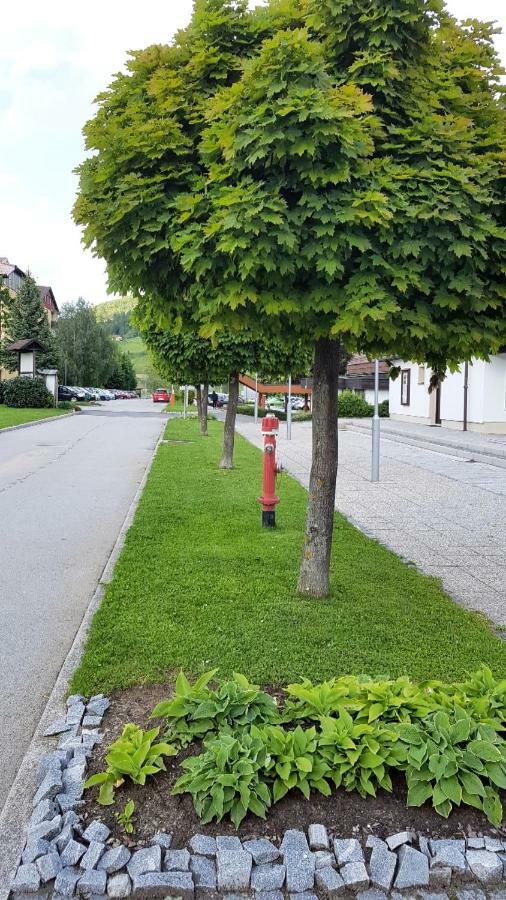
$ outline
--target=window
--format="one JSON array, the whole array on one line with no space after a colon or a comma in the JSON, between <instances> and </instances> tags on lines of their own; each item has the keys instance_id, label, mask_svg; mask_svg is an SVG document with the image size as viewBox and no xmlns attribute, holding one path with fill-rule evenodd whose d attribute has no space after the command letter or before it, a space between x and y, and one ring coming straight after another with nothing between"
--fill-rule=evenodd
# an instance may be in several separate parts
<instances>
[{"instance_id":1,"label":"window","mask_svg":"<svg viewBox=\"0 0 506 900\"><path fill-rule=\"evenodd\" d=\"M418 384L420 385L424 385L425 383L425 365L419 365L418 368Z\"/></svg>"},{"instance_id":2,"label":"window","mask_svg":"<svg viewBox=\"0 0 506 900\"><path fill-rule=\"evenodd\" d=\"M401 405L406 406L410 406L410 381L411 369L403 369L401 372Z\"/></svg>"}]
</instances>

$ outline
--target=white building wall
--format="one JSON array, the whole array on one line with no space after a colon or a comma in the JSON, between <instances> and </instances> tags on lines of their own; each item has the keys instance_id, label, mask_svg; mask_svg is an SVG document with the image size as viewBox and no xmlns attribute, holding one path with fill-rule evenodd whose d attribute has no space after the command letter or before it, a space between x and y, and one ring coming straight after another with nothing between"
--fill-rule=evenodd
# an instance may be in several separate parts
<instances>
[{"instance_id":1,"label":"white building wall","mask_svg":"<svg viewBox=\"0 0 506 900\"><path fill-rule=\"evenodd\" d=\"M411 422L429 423L429 399L428 388L430 377L430 370L424 366L424 379L422 384L418 384L420 366L415 363L399 360L395 360L395 365L400 367L401 373L398 378L390 382L389 401L390 417L394 419L399 418L403 419L408 418ZM410 370L410 399L409 406L402 405L401 401L402 381L402 370Z\"/></svg>"},{"instance_id":2,"label":"white building wall","mask_svg":"<svg viewBox=\"0 0 506 900\"><path fill-rule=\"evenodd\" d=\"M506 433L506 353L492 356L489 362L475 360L468 365L468 428L471 430ZM431 406L431 398L428 392L431 370L427 367L425 371L424 385L418 384L419 364L396 360L395 364L402 369L410 369L410 403L408 407L401 404L401 376L390 384L390 416L394 419L430 424L433 420ZM456 373L448 373L441 386L441 424L447 428L462 429L464 413L464 365L463 363Z\"/></svg>"},{"instance_id":3,"label":"white building wall","mask_svg":"<svg viewBox=\"0 0 506 900\"><path fill-rule=\"evenodd\" d=\"M363 393L364 393L364 398L370 405L374 405L374 400L375 394L374 389L365 389ZM379 403L381 403L385 400L389 400L389 390L383 390L379 389Z\"/></svg>"}]
</instances>

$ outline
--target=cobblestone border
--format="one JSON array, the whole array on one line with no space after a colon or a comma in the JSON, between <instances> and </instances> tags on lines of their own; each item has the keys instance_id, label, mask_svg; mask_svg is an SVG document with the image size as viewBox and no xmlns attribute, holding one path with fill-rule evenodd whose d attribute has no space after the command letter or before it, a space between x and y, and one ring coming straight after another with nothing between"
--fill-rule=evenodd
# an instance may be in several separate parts
<instances>
[{"instance_id":1,"label":"cobblestone border","mask_svg":"<svg viewBox=\"0 0 506 900\"><path fill-rule=\"evenodd\" d=\"M286 831L279 846L264 838L241 841L238 837L194 835L186 848L173 849L171 833L157 833L149 846L133 851L112 838L108 827L96 819L86 826L80 818L88 760L95 746L103 740L100 726L110 701L100 693L86 702L80 694L68 698L65 718L45 730L46 737L59 736L57 747L41 757L37 777L37 786L24 849L10 890L13 900L78 897L105 898L180 898L184 900L222 898L237 900L252 895L258 900L310 900L355 897L359 900L402 900L506 900L506 841L492 836L434 840L405 830L383 840L370 834L363 846L358 839L330 835L322 824L310 824L306 832L292 829Z\"/></svg>"}]
</instances>

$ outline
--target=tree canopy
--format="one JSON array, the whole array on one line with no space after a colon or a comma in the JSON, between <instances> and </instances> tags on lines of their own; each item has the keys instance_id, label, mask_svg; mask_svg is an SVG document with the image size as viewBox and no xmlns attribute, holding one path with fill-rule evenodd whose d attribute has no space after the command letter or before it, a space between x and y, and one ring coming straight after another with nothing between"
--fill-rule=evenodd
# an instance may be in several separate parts
<instances>
[{"instance_id":1,"label":"tree canopy","mask_svg":"<svg viewBox=\"0 0 506 900\"><path fill-rule=\"evenodd\" d=\"M459 26L439 0L402 0L394 5L377 0L294 0L248 11L245 1L197 0L191 24L168 46L156 46L133 54L127 69L100 98L96 116L85 128L87 147L95 153L82 164L75 219L85 226L85 241L107 260L112 287L149 293L152 303L175 321L189 309L199 314L205 335L227 327L271 328L272 332L339 337L349 349L428 360L437 368L495 350L504 339L505 262L504 175L506 116L492 26L474 21Z\"/></svg>"}]
</instances>

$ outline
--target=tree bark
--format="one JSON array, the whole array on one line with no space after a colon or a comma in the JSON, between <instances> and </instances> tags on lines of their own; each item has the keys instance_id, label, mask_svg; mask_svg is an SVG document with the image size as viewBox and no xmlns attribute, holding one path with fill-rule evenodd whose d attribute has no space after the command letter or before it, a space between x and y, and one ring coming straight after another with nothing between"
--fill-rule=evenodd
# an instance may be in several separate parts
<instances>
[{"instance_id":1,"label":"tree bark","mask_svg":"<svg viewBox=\"0 0 506 900\"><path fill-rule=\"evenodd\" d=\"M339 352L339 342L323 338L316 342L314 359L312 417L312 464L310 477L306 527L298 586L299 593L317 598L325 598L329 592L329 576L336 489L338 441L337 399Z\"/></svg>"},{"instance_id":2,"label":"tree bark","mask_svg":"<svg viewBox=\"0 0 506 900\"><path fill-rule=\"evenodd\" d=\"M238 373L231 373L229 380L229 394L225 420L224 431L223 452L220 464L220 468L225 469L229 469L233 468L233 458L235 431L235 426L239 392L239 377Z\"/></svg>"},{"instance_id":3,"label":"tree bark","mask_svg":"<svg viewBox=\"0 0 506 900\"><path fill-rule=\"evenodd\" d=\"M207 436L208 432L208 383L204 382L203 384L198 386L198 393L200 396L200 407L199 411L200 425L200 431L203 436Z\"/></svg>"}]
</instances>

